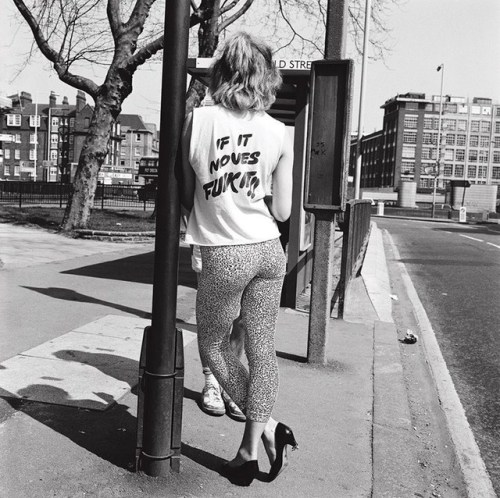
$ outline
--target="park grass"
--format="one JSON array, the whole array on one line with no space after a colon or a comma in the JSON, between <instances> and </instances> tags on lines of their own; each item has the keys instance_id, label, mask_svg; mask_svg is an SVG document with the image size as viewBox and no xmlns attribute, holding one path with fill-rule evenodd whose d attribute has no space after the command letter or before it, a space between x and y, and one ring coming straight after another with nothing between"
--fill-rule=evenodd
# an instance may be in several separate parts
<instances>
[{"instance_id":1,"label":"park grass","mask_svg":"<svg viewBox=\"0 0 500 498\"><path fill-rule=\"evenodd\" d=\"M90 222L87 228L91 230L102 231L137 232L143 232L154 231L156 221L152 216L152 211L132 210L114 210L93 210L91 217ZM5 222L19 225L34 226L38 226L45 229L55 230L59 230L64 214L64 208L39 206L25 207L20 208L12 205L0 205L0 222Z\"/></svg>"}]
</instances>

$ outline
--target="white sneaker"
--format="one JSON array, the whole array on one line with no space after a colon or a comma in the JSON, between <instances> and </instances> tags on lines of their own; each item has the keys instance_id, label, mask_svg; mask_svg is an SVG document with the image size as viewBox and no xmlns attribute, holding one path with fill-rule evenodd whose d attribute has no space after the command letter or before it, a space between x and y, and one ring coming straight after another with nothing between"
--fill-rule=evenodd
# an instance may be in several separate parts
<instances>
[{"instance_id":1,"label":"white sneaker","mask_svg":"<svg viewBox=\"0 0 500 498\"><path fill-rule=\"evenodd\" d=\"M221 397L220 388L213 385L205 385L202 391L201 396L201 407L203 411L211 415L215 415L219 416L224 415L226 411L224 402Z\"/></svg>"}]
</instances>

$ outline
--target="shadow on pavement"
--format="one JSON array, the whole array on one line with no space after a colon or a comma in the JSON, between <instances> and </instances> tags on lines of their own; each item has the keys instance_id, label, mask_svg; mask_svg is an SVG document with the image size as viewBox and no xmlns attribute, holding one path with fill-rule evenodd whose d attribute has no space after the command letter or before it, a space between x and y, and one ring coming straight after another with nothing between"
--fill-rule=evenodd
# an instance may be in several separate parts
<instances>
[{"instance_id":1,"label":"shadow on pavement","mask_svg":"<svg viewBox=\"0 0 500 498\"><path fill-rule=\"evenodd\" d=\"M130 411L130 406L116 402L104 411L78 408L73 406L83 401L71 399L68 392L55 386L40 384L34 384L17 392L18 396L28 396L34 391L46 393L48 402L21 399L0 388L0 397L6 401L12 410L21 412L69 439L77 445L118 467L131 471L135 471L135 453L137 442L137 419ZM100 370L105 374L130 383L130 369L136 369L138 375L138 362L124 357L118 357L122 368L118 369L113 365L109 365L106 357L114 355L87 353L75 350L74 355L69 355L67 350L56 356L63 360L84 362ZM182 454L196 463L217 472L226 460L182 442ZM184 398L199 402L199 393L185 388ZM95 393L108 403L114 401L105 393ZM137 384L132 389L132 394L137 395ZM119 375L124 370L128 371L128 375ZM66 405L56 404L52 400Z\"/></svg>"},{"instance_id":2,"label":"shadow on pavement","mask_svg":"<svg viewBox=\"0 0 500 498\"><path fill-rule=\"evenodd\" d=\"M115 260L81 267L61 272L64 274L79 275L89 277L124 281L147 284L153 284L154 266L154 251L149 252ZM179 249L179 261L178 284L196 289L197 285L196 273L191 269L191 251L189 247L180 246Z\"/></svg>"},{"instance_id":3,"label":"shadow on pavement","mask_svg":"<svg viewBox=\"0 0 500 498\"><path fill-rule=\"evenodd\" d=\"M100 305L110 307L126 313L132 314L142 318L151 319L151 313L143 310L137 309L119 304L106 301L82 294L71 289L61 288L57 287L41 288L26 286L21 286L25 288L56 299L81 302Z\"/></svg>"}]
</instances>

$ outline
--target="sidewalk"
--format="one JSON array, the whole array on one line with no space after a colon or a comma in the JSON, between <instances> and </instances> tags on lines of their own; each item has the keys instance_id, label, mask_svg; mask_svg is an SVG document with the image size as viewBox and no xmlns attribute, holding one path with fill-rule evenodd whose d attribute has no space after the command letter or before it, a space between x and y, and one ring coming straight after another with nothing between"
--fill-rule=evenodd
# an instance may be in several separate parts
<instances>
[{"instance_id":1,"label":"sidewalk","mask_svg":"<svg viewBox=\"0 0 500 498\"><path fill-rule=\"evenodd\" d=\"M347 298L344 320L331 319L328 349L328 366L320 369L306 364L308 314L283 307L280 311L276 342L281 381L274 417L292 427L301 449L291 454L290 467L273 483L264 482L269 467L263 450L259 464L263 475L248 488L235 487L217 473L217 468L235 453L244 426L228 418L206 416L197 405L203 378L197 348L194 316L195 280L189 269L188 252L181 247L178 305L179 326L185 330L185 378L181 473L156 479L133 472L137 399L135 388L143 326L149 325L153 244L117 244L67 239L44 231L0 224L0 257L1 327L0 374L0 497L135 497L139 496L206 497L233 496L272 497L355 497L466 496L466 490L450 486L444 495L430 493L419 464L403 376L396 327L391 318L390 285L381 233L374 224L361 277L354 280ZM9 249L15 241L15 253Z\"/></svg>"}]
</instances>

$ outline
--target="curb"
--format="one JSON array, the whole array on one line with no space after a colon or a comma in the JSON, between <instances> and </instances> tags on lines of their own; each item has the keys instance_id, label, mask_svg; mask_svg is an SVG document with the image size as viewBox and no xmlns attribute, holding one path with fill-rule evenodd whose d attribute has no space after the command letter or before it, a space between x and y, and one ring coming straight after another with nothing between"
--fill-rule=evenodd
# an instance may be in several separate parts
<instances>
[{"instance_id":1,"label":"curb","mask_svg":"<svg viewBox=\"0 0 500 498\"><path fill-rule=\"evenodd\" d=\"M471 428L466 417L464 409L456 391L451 377L441 352L433 330L424 308L404 264L400 260L400 254L389 233L387 233L394 255L401 272L401 276L409 298L412 303L416 319L418 323L424 348L424 352L432 374L454 446L456 456L462 472L469 497L493 498L497 497L490 478Z\"/></svg>"}]
</instances>

